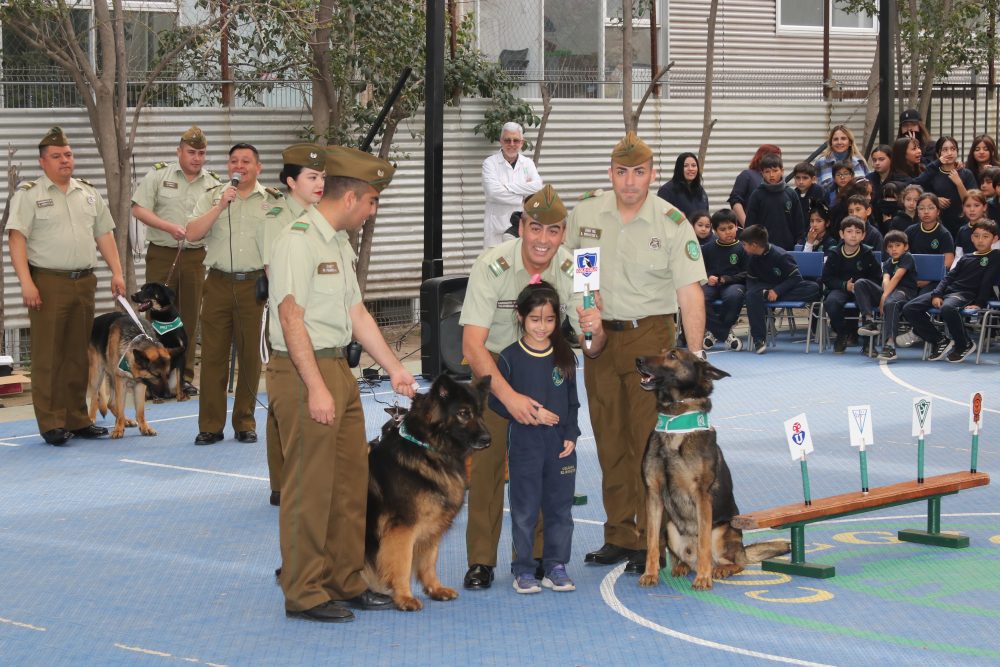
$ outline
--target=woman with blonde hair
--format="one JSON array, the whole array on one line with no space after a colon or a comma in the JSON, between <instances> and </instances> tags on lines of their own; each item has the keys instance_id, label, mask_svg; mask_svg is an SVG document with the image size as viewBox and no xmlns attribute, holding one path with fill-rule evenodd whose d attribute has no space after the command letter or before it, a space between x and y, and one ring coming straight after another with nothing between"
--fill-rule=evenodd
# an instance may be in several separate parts
<instances>
[{"instance_id":1,"label":"woman with blonde hair","mask_svg":"<svg viewBox=\"0 0 1000 667\"><path fill-rule=\"evenodd\" d=\"M863 156L857 146L854 135L847 126L841 124L833 127L830 131L827 141L827 147L814 163L817 170L817 182L825 188L833 181L833 167L837 162L848 161L853 165L854 176L858 178L865 177L868 171L868 167Z\"/></svg>"}]
</instances>

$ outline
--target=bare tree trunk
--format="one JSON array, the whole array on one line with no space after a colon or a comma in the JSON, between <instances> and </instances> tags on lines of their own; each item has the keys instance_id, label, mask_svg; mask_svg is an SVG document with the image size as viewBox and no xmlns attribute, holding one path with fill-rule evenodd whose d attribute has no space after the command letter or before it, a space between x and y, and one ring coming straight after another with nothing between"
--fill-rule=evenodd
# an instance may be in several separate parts
<instances>
[{"instance_id":1,"label":"bare tree trunk","mask_svg":"<svg viewBox=\"0 0 1000 667\"><path fill-rule=\"evenodd\" d=\"M868 146L872 136L876 129L876 125L880 103L880 70L879 66L880 58L880 40L877 39L875 52L867 86L867 97L862 146Z\"/></svg>"},{"instance_id":2,"label":"bare tree trunk","mask_svg":"<svg viewBox=\"0 0 1000 667\"><path fill-rule=\"evenodd\" d=\"M7 190L10 194L14 192L19 180L19 168L14 165L13 161L16 150L10 142L8 148ZM5 319L4 300L5 296L4 281L0 279L0 351L4 348L5 341L4 337L5 325ZM5 203L3 212L0 218L0 236L4 236L9 216L9 212L10 196ZM3 256L0 252L0 275L5 275L5 270L3 264Z\"/></svg>"},{"instance_id":3,"label":"bare tree trunk","mask_svg":"<svg viewBox=\"0 0 1000 667\"><path fill-rule=\"evenodd\" d=\"M543 108L543 113L534 145L533 158L536 168L540 161L544 135L552 108L551 97L551 92L547 81L543 81L540 85Z\"/></svg>"},{"instance_id":4,"label":"bare tree trunk","mask_svg":"<svg viewBox=\"0 0 1000 667\"><path fill-rule=\"evenodd\" d=\"M919 55L918 49L911 47L910 68L910 86L909 107L916 107L918 100ZM918 0L909 0L908 5L911 24L915 24L915 19L918 15ZM914 33L906 37L911 40L910 44L915 45L918 35Z\"/></svg>"},{"instance_id":5,"label":"bare tree trunk","mask_svg":"<svg viewBox=\"0 0 1000 667\"><path fill-rule=\"evenodd\" d=\"M632 47L633 21L633 0L623 0L623 33L622 42L623 46L622 59L622 103L625 132L637 131L637 126L633 113L632 99L633 63Z\"/></svg>"},{"instance_id":6,"label":"bare tree trunk","mask_svg":"<svg viewBox=\"0 0 1000 667\"><path fill-rule=\"evenodd\" d=\"M714 57L718 4L718 0L712 0L710 6L707 27L706 54L705 85L703 119L702 131L698 154L698 161L703 171L704 169L710 135L716 121L712 117L714 69Z\"/></svg>"},{"instance_id":7,"label":"bare tree trunk","mask_svg":"<svg viewBox=\"0 0 1000 667\"><path fill-rule=\"evenodd\" d=\"M317 7L316 20L317 27L313 35L313 40L310 44L313 71L311 77L313 100L311 107L314 131L317 137L323 139L327 137L331 124L336 116L337 96L330 75L331 66L330 59L332 28L335 0L322 0Z\"/></svg>"}]
</instances>

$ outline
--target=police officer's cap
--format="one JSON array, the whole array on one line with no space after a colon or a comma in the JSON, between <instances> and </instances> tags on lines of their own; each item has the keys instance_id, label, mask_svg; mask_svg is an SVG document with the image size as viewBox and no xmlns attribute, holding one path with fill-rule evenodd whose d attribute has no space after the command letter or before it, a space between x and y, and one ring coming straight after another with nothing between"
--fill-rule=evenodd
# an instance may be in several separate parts
<instances>
[{"instance_id":1,"label":"police officer's cap","mask_svg":"<svg viewBox=\"0 0 1000 667\"><path fill-rule=\"evenodd\" d=\"M207 139L204 133L199 127L192 125L188 130L184 132L180 138L180 141L187 144L193 148L200 150L207 148Z\"/></svg>"},{"instance_id":2,"label":"police officer's cap","mask_svg":"<svg viewBox=\"0 0 1000 667\"><path fill-rule=\"evenodd\" d=\"M326 162L326 148L315 144L307 143L299 143L287 147L282 153L283 164L290 165L295 165L321 171L325 170Z\"/></svg>"},{"instance_id":3,"label":"police officer's cap","mask_svg":"<svg viewBox=\"0 0 1000 667\"><path fill-rule=\"evenodd\" d=\"M64 147L69 145L68 139L63 131L60 127L54 125L48 132L39 142L39 148L47 146L55 146Z\"/></svg>"},{"instance_id":4,"label":"police officer's cap","mask_svg":"<svg viewBox=\"0 0 1000 667\"><path fill-rule=\"evenodd\" d=\"M648 161L653 157L653 153L649 146L637 136L636 132L628 132L624 138L616 145L611 154L612 162L618 164L628 167L633 167L638 166Z\"/></svg>"},{"instance_id":5,"label":"police officer's cap","mask_svg":"<svg viewBox=\"0 0 1000 667\"><path fill-rule=\"evenodd\" d=\"M392 179L396 168L388 162L366 152L352 148L339 146L331 146L326 148L326 175L333 177L346 177L361 180L366 182L380 192L388 186Z\"/></svg>"},{"instance_id":6,"label":"police officer's cap","mask_svg":"<svg viewBox=\"0 0 1000 667\"><path fill-rule=\"evenodd\" d=\"M567 218L567 210L552 185L546 184L543 188L526 199L524 203L524 212L533 219L545 225L559 224Z\"/></svg>"}]
</instances>

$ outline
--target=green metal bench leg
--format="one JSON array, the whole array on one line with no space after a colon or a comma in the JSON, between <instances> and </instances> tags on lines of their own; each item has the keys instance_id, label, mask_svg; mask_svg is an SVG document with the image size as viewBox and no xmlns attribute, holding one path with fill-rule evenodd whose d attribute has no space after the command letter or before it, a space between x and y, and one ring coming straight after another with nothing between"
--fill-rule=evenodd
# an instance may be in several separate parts
<instances>
[{"instance_id":1,"label":"green metal bench leg","mask_svg":"<svg viewBox=\"0 0 1000 667\"><path fill-rule=\"evenodd\" d=\"M835 577L835 567L831 565L822 565L805 561L805 524L794 524L790 526L791 532L791 557L790 561L774 559L762 561L761 566L764 571L778 572L786 574L822 579Z\"/></svg>"},{"instance_id":2,"label":"green metal bench leg","mask_svg":"<svg viewBox=\"0 0 1000 667\"><path fill-rule=\"evenodd\" d=\"M898 531L898 539L902 541L951 548L964 548L969 546L970 542L969 537L961 534L950 534L942 533L940 529L941 523L940 517L941 507L941 496L935 496L928 499L927 531L923 531L910 529Z\"/></svg>"}]
</instances>

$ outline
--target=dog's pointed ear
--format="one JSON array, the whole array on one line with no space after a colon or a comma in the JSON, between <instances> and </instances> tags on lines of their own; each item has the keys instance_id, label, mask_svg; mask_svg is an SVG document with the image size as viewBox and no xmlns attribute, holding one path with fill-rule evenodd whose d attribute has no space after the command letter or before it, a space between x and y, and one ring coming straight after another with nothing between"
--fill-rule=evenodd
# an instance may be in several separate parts
<instances>
[{"instance_id":1,"label":"dog's pointed ear","mask_svg":"<svg viewBox=\"0 0 1000 667\"><path fill-rule=\"evenodd\" d=\"M473 386L477 392L484 397L488 397L490 392L491 379L491 375L487 375L476 380Z\"/></svg>"},{"instance_id":2,"label":"dog's pointed ear","mask_svg":"<svg viewBox=\"0 0 1000 667\"><path fill-rule=\"evenodd\" d=\"M432 387L432 392L442 399L446 398L455 390L455 380L448 375L443 373L436 379Z\"/></svg>"},{"instance_id":3,"label":"dog's pointed ear","mask_svg":"<svg viewBox=\"0 0 1000 667\"><path fill-rule=\"evenodd\" d=\"M725 377L730 377L730 374L714 366L706 361L702 361L703 367L703 372L706 377L712 380L719 380Z\"/></svg>"}]
</instances>

